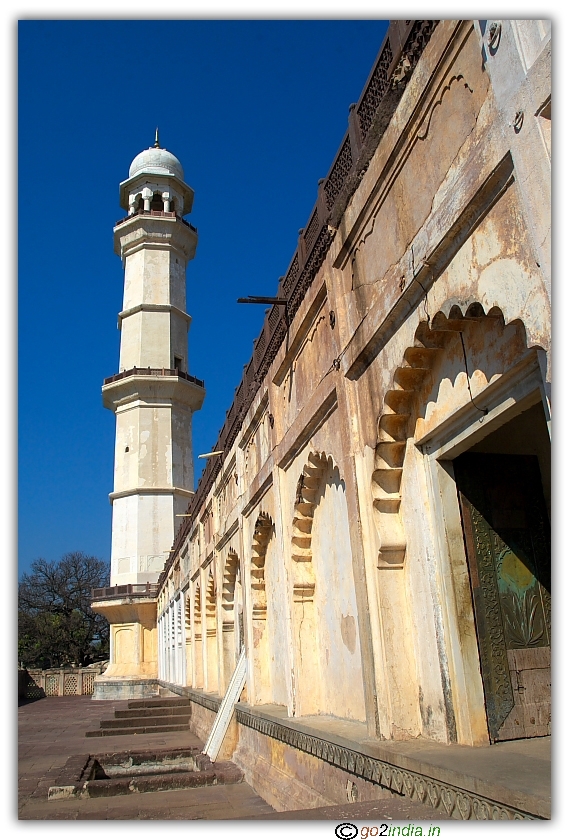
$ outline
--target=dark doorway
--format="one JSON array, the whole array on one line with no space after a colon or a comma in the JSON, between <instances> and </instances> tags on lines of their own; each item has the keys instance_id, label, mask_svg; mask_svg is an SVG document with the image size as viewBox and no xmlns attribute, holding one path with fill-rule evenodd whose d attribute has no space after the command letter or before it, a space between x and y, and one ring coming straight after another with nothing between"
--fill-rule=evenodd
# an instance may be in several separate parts
<instances>
[{"instance_id":1,"label":"dark doorway","mask_svg":"<svg viewBox=\"0 0 570 840\"><path fill-rule=\"evenodd\" d=\"M478 451L470 451L456 458L453 463L458 492L471 586L489 730L492 741L506 740L550 734L550 528L538 455L498 453L479 451L485 447L478 445ZM520 418L513 428L513 435L522 426ZM509 436L506 425L501 436Z\"/></svg>"}]
</instances>

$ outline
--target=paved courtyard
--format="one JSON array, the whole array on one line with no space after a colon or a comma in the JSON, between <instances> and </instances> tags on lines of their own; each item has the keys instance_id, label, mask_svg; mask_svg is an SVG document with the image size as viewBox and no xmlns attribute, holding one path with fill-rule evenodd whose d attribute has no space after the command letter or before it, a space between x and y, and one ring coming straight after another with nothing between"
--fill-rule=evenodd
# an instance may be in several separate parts
<instances>
[{"instance_id":1,"label":"paved courtyard","mask_svg":"<svg viewBox=\"0 0 570 840\"><path fill-rule=\"evenodd\" d=\"M150 735L85 738L85 731L97 729L101 719L113 717L115 709L127 709L127 701L92 701L90 697L49 697L19 706L18 816L22 820L269 820L278 819L338 821L344 819L442 820L443 816L428 807L409 800L358 802L303 811L297 810L277 813L245 783L91 799L47 800L47 793L70 756L133 749L161 749L203 746L190 730Z\"/></svg>"},{"instance_id":2,"label":"paved courtyard","mask_svg":"<svg viewBox=\"0 0 570 840\"><path fill-rule=\"evenodd\" d=\"M113 819L194 820L198 819L227 820L274 814L274 810L245 783L207 787L190 790L169 791L80 800L47 800L47 792L70 756L135 748L143 749L202 746L201 742L189 731L139 736L118 736L94 739L85 737L86 731L98 728L100 719L112 717L115 709L127 708L127 702L105 701L93 702L90 697L48 697L19 706L18 816L22 820L88 820Z\"/></svg>"}]
</instances>

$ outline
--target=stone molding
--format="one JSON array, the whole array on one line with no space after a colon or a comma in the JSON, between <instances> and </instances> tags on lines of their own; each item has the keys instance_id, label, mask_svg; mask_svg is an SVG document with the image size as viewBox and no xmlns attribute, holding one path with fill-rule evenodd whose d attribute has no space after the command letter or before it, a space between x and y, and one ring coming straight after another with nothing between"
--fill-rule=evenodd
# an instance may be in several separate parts
<instances>
[{"instance_id":1,"label":"stone molding","mask_svg":"<svg viewBox=\"0 0 570 840\"><path fill-rule=\"evenodd\" d=\"M455 786L434 779L414 771L405 770L387 762L297 730L267 718L253 714L236 705L236 722L272 738L391 791L428 805L452 818L460 820L536 820L542 818Z\"/></svg>"},{"instance_id":2,"label":"stone molding","mask_svg":"<svg viewBox=\"0 0 570 840\"><path fill-rule=\"evenodd\" d=\"M142 249L157 248L161 250L170 249L178 253L188 262L194 258L198 236L196 230L188 224L184 224L176 217L159 217L142 214L137 214L129 217L114 228L114 246L115 252L122 260Z\"/></svg>"},{"instance_id":3,"label":"stone molding","mask_svg":"<svg viewBox=\"0 0 570 840\"><path fill-rule=\"evenodd\" d=\"M215 551L220 552L238 530L239 524L239 520L240 519L236 518L223 534L215 545Z\"/></svg>"},{"instance_id":4,"label":"stone molding","mask_svg":"<svg viewBox=\"0 0 570 840\"><path fill-rule=\"evenodd\" d=\"M118 491L114 491L108 494L111 503L116 499L132 495L168 495L177 494L185 497L190 498L194 495L193 491L183 488L175 486L169 487L138 486Z\"/></svg>"},{"instance_id":5,"label":"stone molding","mask_svg":"<svg viewBox=\"0 0 570 840\"><path fill-rule=\"evenodd\" d=\"M171 304L141 303L118 313L118 328L121 329L122 321L126 318L140 312L160 312L173 314L178 316L187 321L188 329L192 320L190 315L178 307Z\"/></svg>"},{"instance_id":6,"label":"stone molding","mask_svg":"<svg viewBox=\"0 0 570 840\"><path fill-rule=\"evenodd\" d=\"M157 681L159 686L167 689L180 696L187 697L190 701L210 710L217 713L222 700L222 698L212 696L208 696L199 691L189 687L185 687L170 683L160 679Z\"/></svg>"},{"instance_id":7,"label":"stone molding","mask_svg":"<svg viewBox=\"0 0 570 840\"><path fill-rule=\"evenodd\" d=\"M205 388L193 381L174 375L149 374L145 369L138 368L145 373L132 374L103 385L102 392L104 406L113 411L132 408L132 403L139 401L137 408L145 405L154 407L172 407L172 404L185 405L192 411L196 411L201 408L205 394Z\"/></svg>"}]
</instances>

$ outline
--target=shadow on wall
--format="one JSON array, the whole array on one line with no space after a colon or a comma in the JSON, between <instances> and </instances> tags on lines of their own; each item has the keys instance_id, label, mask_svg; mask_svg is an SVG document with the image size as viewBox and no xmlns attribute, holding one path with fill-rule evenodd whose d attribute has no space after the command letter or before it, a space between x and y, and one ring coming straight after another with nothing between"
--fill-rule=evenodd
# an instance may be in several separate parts
<instances>
[{"instance_id":1,"label":"shadow on wall","mask_svg":"<svg viewBox=\"0 0 570 840\"><path fill-rule=\"evenodd\" d=\"M18 706L26 705L37 700L45 698L47 693L39 686L35 682L26 669L18 669Z\"/></svg>"}]
</instances>

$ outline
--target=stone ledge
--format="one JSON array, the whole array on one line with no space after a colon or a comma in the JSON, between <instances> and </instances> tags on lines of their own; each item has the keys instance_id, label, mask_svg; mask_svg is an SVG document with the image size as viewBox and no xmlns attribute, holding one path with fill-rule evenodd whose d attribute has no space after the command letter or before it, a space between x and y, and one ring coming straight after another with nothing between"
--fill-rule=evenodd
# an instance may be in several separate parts
<instances>
[{"instance_id":1,"label":"stone ledge","mask_svg":"<svg viewBox=\"0 0 570 840\"><path fill-rule=\"evenodd\" d=\"M199 690L186 686L181 686L167 682L160 679L157 682L158 686L166 689L180 696L189 698L193 702L210 710L217 713L223 699L217 695L209 695L204 693Z\"/></svg>"},{"instance_id":2,"label":"stone ledge","mask_svg":"<svg viewBox=\"0 0 570 840\"><path fill-rule=\"evenodd\" d=\"M313 725L286 717L285 707L252 708L246 704L236 704L236 716L238 724L251 728L270 738L277 740L393 792L430 806L452 818L463 820L533 820L550 818L550 803L546 799L506 787L492 780L492 769L484 779L474 774L469 766L473 748L440 745L423 742L426 748L433 747L438 751L461 750L466 768L461 772L405 753L403 747L408 742L372 742L334 733L332 725L326 733ZM361 729L358 723L338 720L339 729Z\"/></svg>"}]
</instances>

